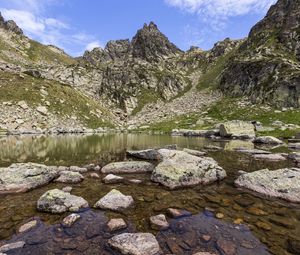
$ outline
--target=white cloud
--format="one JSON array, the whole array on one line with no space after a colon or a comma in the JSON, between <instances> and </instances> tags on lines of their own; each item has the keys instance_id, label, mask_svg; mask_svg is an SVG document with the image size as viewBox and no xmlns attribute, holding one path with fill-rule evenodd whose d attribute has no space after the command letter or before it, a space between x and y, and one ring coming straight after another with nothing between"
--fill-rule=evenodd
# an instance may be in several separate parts
<instances>
[{"instance_id":1,"label":"white cloud","mask_svg":"<svg viewBox=\"0 0 300 255\"><path fill-rule=\"evenodd\" d=\"M0 0L0 4L6 7L0 9L3 16L6 20L12 19L16 22L18 26L22 28L26 35L45 44L51 44L62 48L71 55L80 55L88 48L102 46L95 36L84 33L70 26L70 25L63 21L54 17L49 17L46 11L49 6L53 4L63 4L63 0L57 1L59 0L11 0L9 1ZM2 1L6 3L2 4Z\"/></svg>"},{"instance_id":2,"label":"white cloud","mask_svg":"<svg viewBox=\"0 0 300 255\"><path fill-rule=\"evenodd\" d=\"M101 43L98 41L94 41L89 43L88 43L86 47L86 50L90 51L94 49L95 48L97 48L102 47Z\"/></svg>"},{"instance_id":3,"label":"white cloud","mask_svg":"<svg viewBox=\"0 0 300 255\"><path fill-rule=\"evenodd\" d=\"M256 13L265 12L276 0L165 0L165 2L171 6L177 7L188 12L200 14L205 16L214 17L218 17L222 16L225 17L229 17L243 15L251 13Z\"/></svg>"}]
</instances>

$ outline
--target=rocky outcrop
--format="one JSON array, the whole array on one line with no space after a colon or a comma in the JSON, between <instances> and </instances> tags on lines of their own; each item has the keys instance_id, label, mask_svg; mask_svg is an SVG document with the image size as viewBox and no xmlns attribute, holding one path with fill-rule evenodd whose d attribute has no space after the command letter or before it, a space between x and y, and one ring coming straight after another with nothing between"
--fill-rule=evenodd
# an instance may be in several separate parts
<instances>
[{"instance_id":1,"label":"rocky outcrop","mask_svg":"<svg viewBox=\"0 0 300 255\"><path fill-rule=\"evenodd\" d=\"M266 169L250 173L246 173L241 175L234 183L239 187L246 188L264 195L271 197L281 198L293 202L300 202L300 168L287 168L273 171Z\"/></svg>"},{"instance_id":2,"label":"rocky outcrop","mask_svg":"<svg viewBox=\"0 0 300 255\"><path fill-rule=\"evenodd\" d=\"M111 247L121 252L121 254L140 255L158 255L162 254L158 243L154 235L149 233L122 233L124 234L117 235L110 239L108 242Z\"/></svg>"},{"instance_id":3,"label":"rocky outcrop","mask_svg":"<svg viewBox=\"0 0 300 255\"><path fill-rule=\"evenodd\" d=\"M151 180L160 183L165 186L172 189L182 187L192 186L199 185L205 185L217 181L224 179L226 176L226 171L219 166L216 161L211 158L205 157L199 158L201 157L194 156L182 151L178 151L163 149L159 150L159 152L163 157L162 162L158 164L152 174Z\"/></svg>"},{"instance_id":4,"label":"rocky outcrop","mask_svg":"<svg viewBox=\"0 0 300 255\"><path fill-rule=\"evenodd\" d=\"M89 206L87 201L82 198L63 191L58 189L54 189L48 191L42 195L39 199L37 203L37 208L39 211L52 213L55 214L60 214L66 212L76 212L80 210L82 208L86 208Z\"/></svg>"},{"instance_id":5,"label":"rocky outcrop","mask_svg":"<svg viewBox=\"0 0 300 255\"><path fill-rule=\"evenodd\" d=\"M18 27L16 23L12 20L5 21L3 17L0 12L0 28L3 28L11 32L21 35L23 35L23 33L22 29Z\"/></svg>"},{"instance_id":6,"label":"rocky outcrop","mask_svg":"<svg viewBox=\"0 0 300 255\"><path fill-rule=\"evenodd\" d=\"M42 186L49 183L58 176L58 171L57 167L49 167L41 164L29 163L22 163L18 164L13 164L9 167L5 168L0 168L0 193L14 193L25 192Z\"/></svg>"},{"instance_id":7,"label":"rocky outcrop","mask_svg":"<svg viewBox=\"0 0 300 255\"><path fill-rule=\"evenodd\" d=\"M300 57L300 33L299 4L299 0L279 0L275 5L271 7L265 18L254 26L251 31L248 38L242 45L236 54L230 62L221 79L220 86L225 93L237 96L245 95L250 97L252 101L257 103L268 102L278 106L288 106L299 107L300 103L300 74L300 67L299 63Z\"/></svg>"}]
</instances>

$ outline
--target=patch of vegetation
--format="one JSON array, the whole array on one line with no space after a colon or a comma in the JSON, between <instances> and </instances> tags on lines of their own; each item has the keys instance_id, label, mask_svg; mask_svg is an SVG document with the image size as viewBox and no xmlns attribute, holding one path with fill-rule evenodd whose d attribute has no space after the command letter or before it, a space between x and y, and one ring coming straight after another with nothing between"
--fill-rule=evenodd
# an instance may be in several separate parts
<instances>
[{"instance_id":1,"label":"patch of vegetation","mask_svg":"<svg viewBox=\"0 0 300 255\"><path fill-rule=\"evenodd\" d=\"M79 91L78 91L70 86L53 81L43 79L39 79L28 76L21 77L10 73L0 72L0 102L5 102L10 101L15 104L24 100L29 106L34 108L40 105L46 105L46 101L51 104L47 107L51 113L67 118L76 117L89 128L108 127L114 126L108 120L110 115L108 111L102 107L93 99L89 98ZM41 92L42 87L48 94L44 100ZM101 115L100 119L97 115Z\"/></svg>"}]
</instances>

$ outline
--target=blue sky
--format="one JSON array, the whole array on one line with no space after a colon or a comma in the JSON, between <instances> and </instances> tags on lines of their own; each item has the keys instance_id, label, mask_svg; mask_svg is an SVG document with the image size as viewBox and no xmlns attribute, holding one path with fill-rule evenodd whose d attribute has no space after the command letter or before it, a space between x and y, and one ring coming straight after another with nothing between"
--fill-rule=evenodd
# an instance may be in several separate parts
<instances>
[{"instance_id":1,"label":"blue sky","mask_svg":"<svg viewBox=\"0 0 300 255\"><path fill-rule=\"evenodd\" d=\"M63 49L68 53L74 56L80 55L87 49L100 46L104 47L108 40L132 38L138 29L142 27L144 23L154 21L166 36L181 49L187 50L192 44L204 49L210 49L214 43L227 37L236 39L245 37L255 23L265 16L268 9L277 0L0 0L0 10L6 19L14 19L28 36L45 44L53 44Z\"/></svg>"}]
</instances>

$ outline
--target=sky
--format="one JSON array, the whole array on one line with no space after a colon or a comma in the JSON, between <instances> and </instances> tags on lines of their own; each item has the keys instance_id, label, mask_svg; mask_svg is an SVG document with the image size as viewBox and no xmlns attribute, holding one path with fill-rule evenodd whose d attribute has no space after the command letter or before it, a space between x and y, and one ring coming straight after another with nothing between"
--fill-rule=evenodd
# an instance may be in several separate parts
<instances>
[{"instance_id":1,"label":"sky","mask_svg":"<svg viewBox=\"0 0 300 255\"><path fill-rule=\"evenodd\" d=\"M157 24L160 30L175 44L184 51L194 45L206 50L212 48L215 43L226 38L239 39L247 36L252 26L265 16L269 7L277 0L0 0L0 10L5 19L14 19L27 36L44 44L50 44L58 46L74 57L83 54L85 50L90 50L96 47L104 47L109 40L126 39L131 39L144 24L152 21Z\"/></svg>"}]
</instances>

